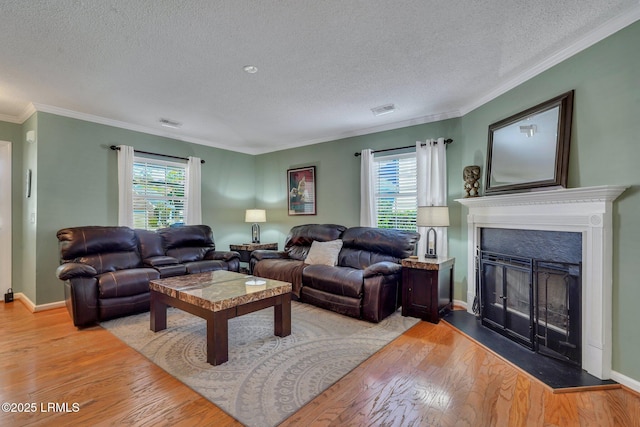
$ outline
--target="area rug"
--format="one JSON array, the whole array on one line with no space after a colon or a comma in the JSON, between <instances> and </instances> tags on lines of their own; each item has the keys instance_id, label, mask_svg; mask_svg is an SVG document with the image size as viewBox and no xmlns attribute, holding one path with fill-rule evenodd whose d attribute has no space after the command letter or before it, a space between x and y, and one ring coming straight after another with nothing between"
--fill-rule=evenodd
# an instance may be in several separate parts
<instances>
[{"instance_id":1,"label":"area rug","mask_svg":"<svg viewBox=\"0 0 640 427\"><path fill-rule=\"evenodd\" d=\"M341 315L306 304L292 302L292 334L282 338L274 335L273 307L229 320L229 361L219 366L212 366L206 362L206 324L204 320L173 308L168 309L167 329L156 333L149 330L149 312L100 323L111 333L247 426L276 426L406 330L417 323L419 319L402 317L399 310L377 325Z\"/></svg>"}]
</instances>

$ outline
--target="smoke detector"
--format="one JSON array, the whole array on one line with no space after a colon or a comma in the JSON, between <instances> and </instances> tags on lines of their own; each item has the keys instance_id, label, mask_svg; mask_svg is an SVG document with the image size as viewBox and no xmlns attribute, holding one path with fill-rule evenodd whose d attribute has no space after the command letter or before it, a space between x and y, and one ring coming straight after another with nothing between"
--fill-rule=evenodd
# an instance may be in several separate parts
<instances>
[{"instance_id":1,"label":"smoke detector","mask_svg":"<svg viewBox=\"0 0 640 427\"><path fill-rule=\"evenodd\" d=\"M243 67L243 69L244 71L250 74L254 74L257 73L258 69L256 66L252 65L247 65Z\"/></svg>"},{"instance_id":2,"label":"smoke detector","mask_svg":"<svg viewBox=\"0 0 640 427\"><path fill-rule=\"evenodd\" d=\"M379 106L371 109L371 110L375 116L379 116L391 113L395 111L396 109L394 104L386 104L388 105Z\"/></svg>"}]
</instances>

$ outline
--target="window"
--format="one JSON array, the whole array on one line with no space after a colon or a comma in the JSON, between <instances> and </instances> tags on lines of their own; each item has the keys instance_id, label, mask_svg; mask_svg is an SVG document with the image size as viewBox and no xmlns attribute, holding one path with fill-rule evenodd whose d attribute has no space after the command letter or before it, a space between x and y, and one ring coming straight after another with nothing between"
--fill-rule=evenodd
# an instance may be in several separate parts
<instances>
[{"instance_id":1,"label":"window","mask_svg":"<svg viewBox=\"0 0 640 427\"><path fill-rule=\"evenodd\" d=\"M185 194L186 176L186 164L139 157L135 157L133 168L133 185L134 227L143 229L154 230L179 223L184 223L186 200Z\"/></svg>"},{"instance_id":2,"label":"window","mask_svg":"<svg viewBox=\"0 0 640 427\"><path fill-rule=\"evenodd\" d=\"M398 229L412 231L416 231L417 194L416 171L416 153L410 153L397 155L380 157L375 158L375 200L377 216L377 227Z\"/></svg>"}]
</instances>

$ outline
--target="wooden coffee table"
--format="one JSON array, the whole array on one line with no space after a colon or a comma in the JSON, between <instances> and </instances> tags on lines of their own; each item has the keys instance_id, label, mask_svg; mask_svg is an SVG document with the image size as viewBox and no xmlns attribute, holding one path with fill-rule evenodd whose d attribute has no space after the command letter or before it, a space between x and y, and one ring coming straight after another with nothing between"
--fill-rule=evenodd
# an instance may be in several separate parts
<instances>
[{"instance_id":1,"label":"wooden coffee table","mask_svg":"<svg viewBox=\"0 0 640 427\"><path fill-rule=\"evenodd\" d=\"M167 306L175 307L202 318L207 321L207 362L213 365L218 365L228 361L228 319L270 307L274 307L274 334L283 338L291 334L291 283L261 278L233 272L220 270L209 272L154 280L150 281L150 329L156 332L167 328Z\"/></svg>"}]
</instances>

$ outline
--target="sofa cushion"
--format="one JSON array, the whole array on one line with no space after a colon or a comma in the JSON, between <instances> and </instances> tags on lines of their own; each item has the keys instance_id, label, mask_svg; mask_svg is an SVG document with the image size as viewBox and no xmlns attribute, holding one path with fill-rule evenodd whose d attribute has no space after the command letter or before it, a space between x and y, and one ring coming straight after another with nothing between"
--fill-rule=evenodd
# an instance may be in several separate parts
<instances>
[{"instance_id":1,"label":"sofa cushion","mask_svg":"<svg viewBox=\"0 0 640 427\"><path fill-rule=\"evenodd\" d=\"M186 269L187 274L192 274L212 271L219 270L228 270L228 264L226 261L218 260L204 260L200 261L197 261L185 263Z\"/></svg>"},{"instance_id":2,"label":"sofa cushion","mask_svg":"<svg viewBox=\"0 0 640 427\"><path fill-rule=\"evenodd\" d=\"M157 233L161 236L165 249L170 249L182 247L208 247L215 250L212 229L206 225L184 225L186 226L164 228L157 231Z\"/></svg>"},{"instance_id":3,"label":"sofa cushion","mask_svg":"<svg viewBox=\"0 0 640 427\"><path fill-rule=\"evenodd\" d=\"M363 270L356 269L345 267L335 267L323 265L309 265L304 270L302 274L303 286L308 286L332 294L357 298L362 297L363 287Z\"/></svg>"},{"instance_id":4,"label":"sofa cushion","mask_svg":"<svg viewBox=\"0 0 640 427\"><path fill-rule=\"evenodd\" d=\"M180 248L168 249L165 255L172 257L176 259L181 263L199 261L203 259L205 255L212 248L206 247L178 247Z\"/></svg>"},{"instance_id":5,"label":"sofa cushion","mask_svg":"<svg viewBox=\"0 0 640 427\"><path fill-rule=\"evenodd\" d=\"M342 239L335 240L324 242L314 241L305 260L305 263L310 265L319 264L331 266L335 266L337 263L338 255L343 245Z\"/></svg>"},{"instance_id":6,"label":"sofa cushion","mask_svg":"<svg viewBox=\"0 0 640 427\"><path fill-rule=\"evenodd\" d=\"M135 232L138 237L141 257L144 259L157 257L165 255L162 239L159 233L153 231L141 229L136 229Z\"/></svg>"},{"instance_id":7,"label":"sofa cushion","mask_svg":"<svg viewBox=\"0 0 640 427\"><path fill-rule=\"evenodd\" d=\"M253 273L254 276L283 281L292 283L292 293L298 297L300 297L300 291L302 284L302 271L308 266L302 261L287 259L278 259L263 259L254 266Z\"/></svg>"},{"instance_id":8,"label":"sofa cushion","mask_svg":"<svg viewBox=\"0 0 640 427\"><path fill-rule=\"evenodd\" d=\"M137 238L133 230L127 227L105 226L84 226L61 229L57 233L59 244L60 255L63 260L70 260L92 254L101 254L115 252L128 252L137 251Z\"/></svg>"},{"instance_id":9,"label":"sofa cushion","mask_svg":"<svg viewBox=\"0 0 640 427\"><path fill-rule=\"evenodd\" d=\"M98 253L76 258L75 257L74 262L88 265L93 267L98 274L126 269L136 268L141 266L141 260L137 251L130 251L128 252Z\"/></svg>"},{"instance_id":10,"label":"sofa cushion","mask_svg":"<svg viewBox=\"0 0 640 427\"><path fill-rule=\"evenodd\" d=\"M332 224L307 224L293 227L285 240L284 250L291 259L302 261L307 257L309 249L314 241L324 242L338 239L346 228L344 226Z\"/></svg>"},{"instance_id":11,"label":"sofa cushion","mask_svg":"<svg viewBox=\"0 0 640 427\"><path fill-rule=\"evenodd\" d=\"M149 291L149 281L160 277L159 273L154 269L150 268L136 268L105 273L98 276L98 282L99 298L103 299L121 297L135 295Z\"/></svg>"},{"instance_id":12,"label":"sofa cushion","mask_svg":"<svg viewBox=\"0 0 640 427\"><path fill-rule=\"evenodd\" d=\"M384 261L388 261L400 264L400 260L413 254L417 242L420 236L417 232L413 232L391 229L383 229L364 227L353 227L346 230L341 237L343 241L343 248L339 256L338 265L361 269L363 269L373 264Z\"/></svg>"}]
</instances>

